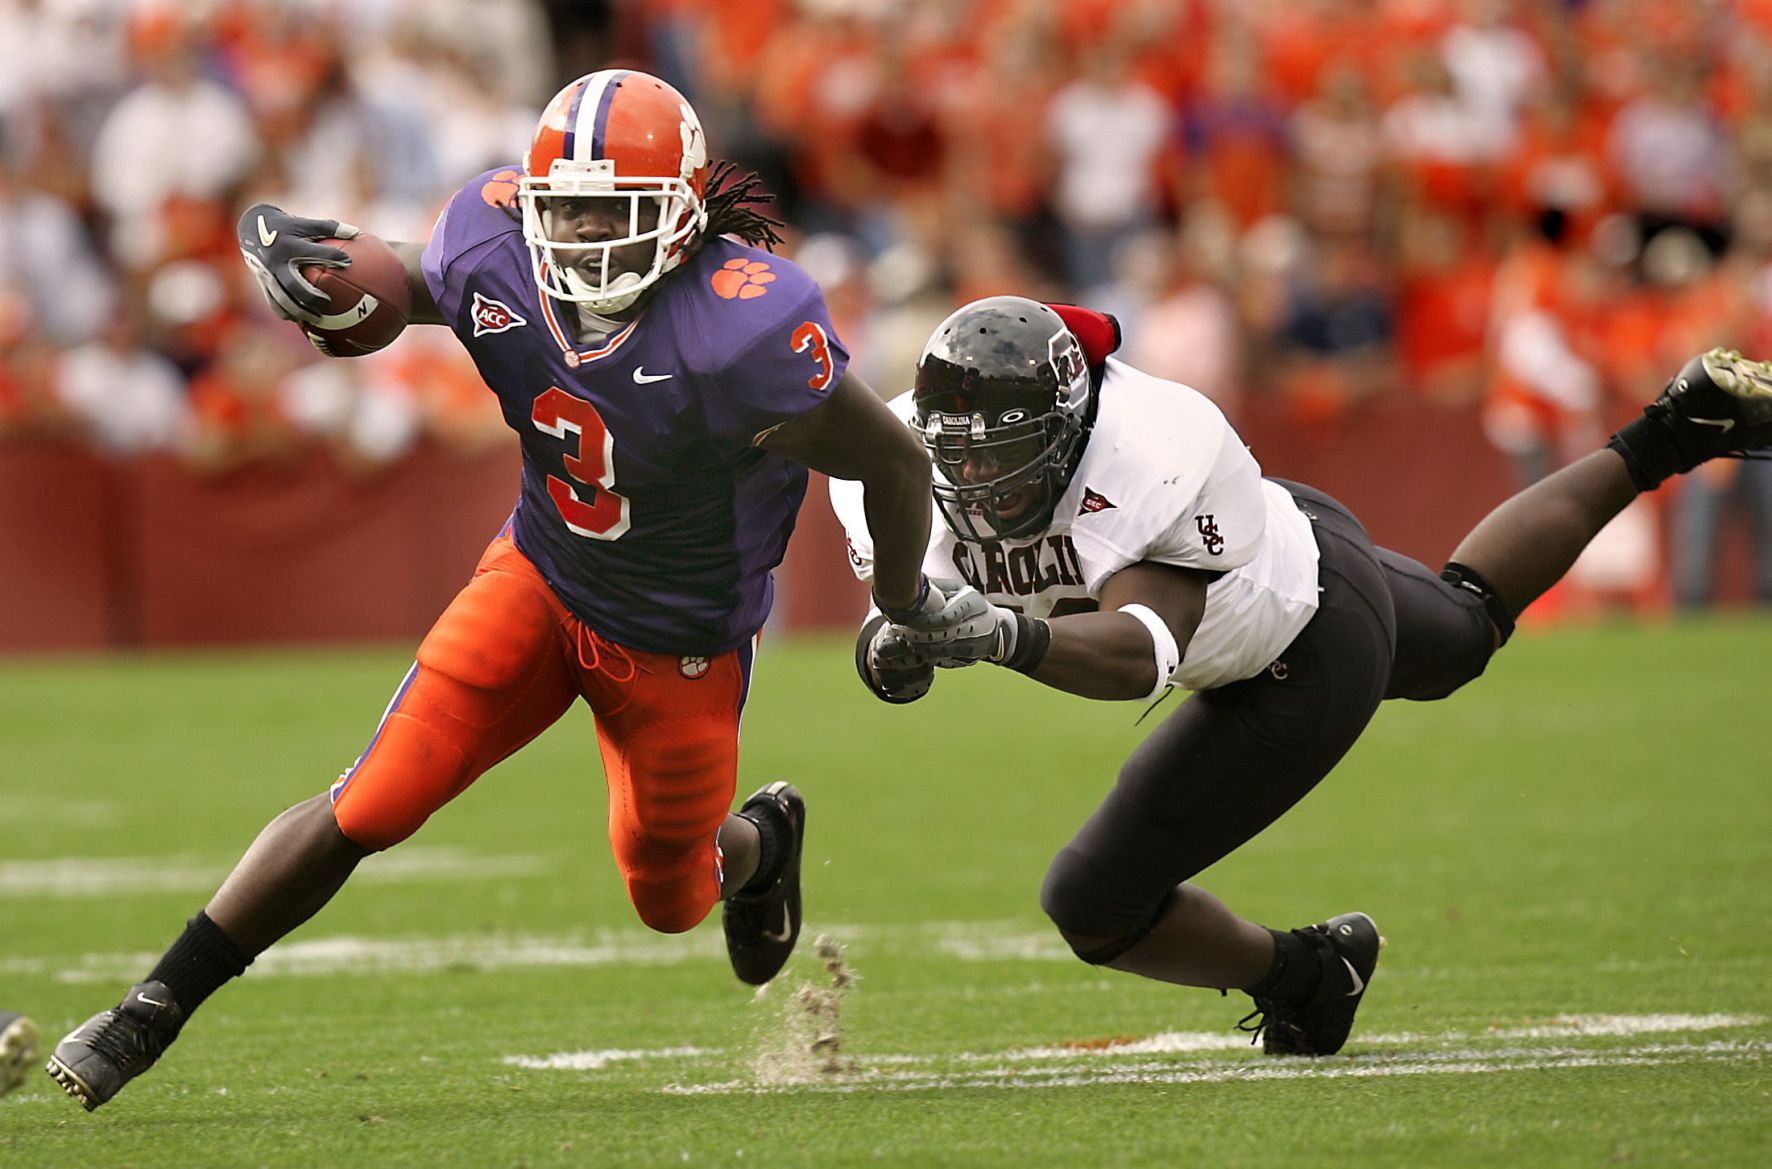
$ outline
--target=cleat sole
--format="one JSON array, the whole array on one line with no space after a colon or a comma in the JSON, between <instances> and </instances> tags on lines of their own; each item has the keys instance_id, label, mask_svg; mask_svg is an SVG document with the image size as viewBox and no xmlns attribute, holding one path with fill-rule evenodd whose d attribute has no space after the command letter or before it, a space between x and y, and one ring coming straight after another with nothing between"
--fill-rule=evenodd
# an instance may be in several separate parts
<instances>
[{"instance_id":1,"label":"cleat sole","mask_svg":"<svg viewBox=\"0 0 1772 1169\"><path fill-rule=\"evenodd\" d=\"M96 1099L88 1085L58 1060L52 1057L45 1069L52 1079L70 1096L80 1102L87 1112L95 1111L101 1102Z\"/></svg>"},{"instance_id":2,"label":"cleat sole","mask_svg":"<svg viewBox=\"0 0 1772 1169\"><path fill-rule=\"evenodd\" d=\"M1772 400L1772 363L1743 358L1738 351L1718 348L1705 353L1701 360L1705 372L1718 387L1739 398Z\"/></svg>"}]
</instances>

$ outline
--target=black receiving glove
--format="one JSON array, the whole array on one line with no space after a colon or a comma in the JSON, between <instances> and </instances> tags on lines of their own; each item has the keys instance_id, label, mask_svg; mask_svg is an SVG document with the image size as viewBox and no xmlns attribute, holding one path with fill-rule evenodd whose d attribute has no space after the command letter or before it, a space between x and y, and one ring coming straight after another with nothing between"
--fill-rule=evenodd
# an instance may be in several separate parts
<instances>
[{"instance_id":1,"label":"black receiving glove","mask_svg":"<svg viewBox=\"0 0 1772 1169\"><path fill-rule=\"evenodd\" d=\"M872 693L884 701L896 704L913 702L929 692L934 678L935 668L926 662L913 650L886 616L876 613L859 631L856 646L856 664L859 675Z\"/></svg>"},{"instance_id":2,"label":"black receiving glove","mask_svg":"<svg viewBox=\"0 0 1772 1169\"><path fill-rule=\"evenodd\" d=\"M351 239L360 233L358 227L335 220L296 217L269 203L260 203L247 208L237 223L237 239L245 262L258 281L273 309L284 319L312 325L332 309L330 298L302 276L300 269L308 264L337 269L348 266L351 260L344 251L315 242L326 239Z\"/></svg>"}]
</instances>

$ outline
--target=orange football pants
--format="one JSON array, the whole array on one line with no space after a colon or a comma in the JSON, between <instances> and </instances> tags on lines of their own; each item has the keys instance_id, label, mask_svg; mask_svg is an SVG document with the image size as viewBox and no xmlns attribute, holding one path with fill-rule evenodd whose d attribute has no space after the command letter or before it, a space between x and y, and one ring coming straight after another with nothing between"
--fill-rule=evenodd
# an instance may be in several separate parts
<instances>
[{"instance_id":1,"label":"orange football pants","mask_svg":"<svg viewBox=\"0 0 1772 1169\"><path fill-rule=\"evenodd\" d=\"M642 652L609 642L571 615L508 535L502 534L486 550L472 578L431 628L363 756L332 788L332 808L343 834L365 848L383 850L411 836L431 814L559 719L579 696L593 712L607 784L609 837L633 905L646 925L663 932L685 932L703 919L720 897L717 835L735 795L739 718L748 683L752 644L711 660Z\"/></svg>"}]
</instances>

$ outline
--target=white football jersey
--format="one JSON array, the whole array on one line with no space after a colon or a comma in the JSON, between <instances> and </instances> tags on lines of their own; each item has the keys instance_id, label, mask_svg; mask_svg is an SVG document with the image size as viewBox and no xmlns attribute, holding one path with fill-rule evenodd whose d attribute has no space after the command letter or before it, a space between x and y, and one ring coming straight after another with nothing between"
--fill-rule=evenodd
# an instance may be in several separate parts
<instances>
[{"instance_id":1,"label":"white football jersey","mask_svg":"<svg viewBox=\"0 0 1772 1169\"><path fill-rule=\"evenodd\" d=\"M1248 678L1268 667L1309 621L1318 605L1318 551L1311 525L1284 488L1262 479L1258 464L1214 403L1186 385L1159 379L1111 358L1106 366L1098 415L1079 465L1044 532L1019 539L970 543L958 540L936 512L923 570L934 579L964 579L993 601L1041 618L1085 606L1063 602L1094 602L1106 580L1131 564L1150 562L1225 573L1208 586L1205 612L1174 677L1175 684L1197 691ZM832 479L832 505L847 530L852 566L863 581L873 578L873 550L858 482ZM888 404L899 417L909 420L915 407L908 391Z\"/></svg>"}]
</instances>

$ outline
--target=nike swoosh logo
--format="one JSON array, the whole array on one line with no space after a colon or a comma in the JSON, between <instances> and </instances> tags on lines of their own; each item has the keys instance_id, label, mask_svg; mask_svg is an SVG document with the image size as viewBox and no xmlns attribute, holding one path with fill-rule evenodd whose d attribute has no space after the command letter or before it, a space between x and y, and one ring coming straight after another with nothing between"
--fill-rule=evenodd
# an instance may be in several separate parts
<instances>
[{"instance_id":1,"label":"nike swoosh logo","mask_svg":"<svg viewBox=\"0 0 1772 1169\"><path fill-rule=\"evenodd\" d=\"M642 365L633 371L633 380L638 384L648 384L670 379L674 374L650 375L645 373Z\"/></svg>"},{"instance_id":2,"label":"nike swoosh logo","mask_svg":"<svg viewBox=\"0 0 1772 1169\"><path fill-rule=\"evenodd\" d=\"M267 223L262 213L257 219L257 230L260 244L268 248L278 239L279 232L268 230Z\"/></svg>"},{"instance_id":3,"label":"nike swoosh logo","mask_svg":"<svg viewBox=\"0 0 1772 1169\"><path fill-rule=\"evenodd\" d=\"M764 930L764 937L769 940L781 943L789 941L792 932L789 918L784 905L782 923L779 932Z\"/></svg>"},{"instance_id":4,"label":"nike swoosh logo","mask_svg":"<svg viewBox=\"0 0 1772 1169\"><path fill-rule=\"evenodd\" d=\"M156 1000L138 992L136 995L137 1000L155 1007L168 1007L170 1004Z\"/></svg>"},{"instance_id":5,"label":"nike swoosh logo","mask_svg":"<svg viewBox=\"0 0 1772 1169\"><path fill-rule=\"evenodd\" d=\"M1693 417L1689 419L1693 423L1720 428L1720 432L1725 433L1732 429L1735 424L1735 419L1712 419Z\"/></svg>"},{"instance_id":6,"label":"nike swoosh logo","mask_svg":"<svg viewBox=\"0 0 1772 1169\"><path fill-rule=\"evenodd\" d=\"M1360 995L1367 985L1348 959L1341 957L1353 982L1353 989L1347 992L1345 997L1354 997Z\"/></svg>"}]
</instances>

